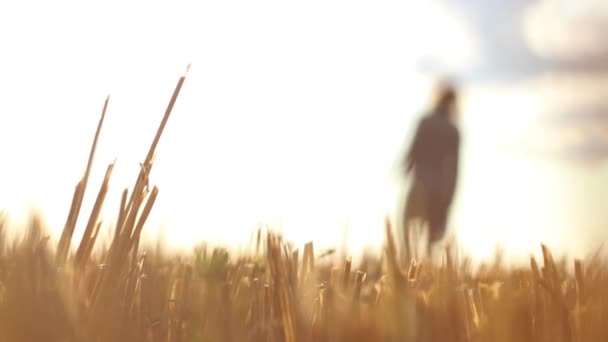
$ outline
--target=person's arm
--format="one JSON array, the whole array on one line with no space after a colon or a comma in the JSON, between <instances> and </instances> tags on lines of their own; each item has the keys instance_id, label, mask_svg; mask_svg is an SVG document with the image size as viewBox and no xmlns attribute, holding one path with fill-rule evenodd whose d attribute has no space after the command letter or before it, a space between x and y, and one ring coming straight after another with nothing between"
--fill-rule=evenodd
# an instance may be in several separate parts
<instances>
[{"instance_id":1,"label":"person's arm","mask_svg":"<svg viewBox=\"0 0 608 342\"><path fill-rule=\"evenodd\" d=\"M407 174L411 171L417 162L420 149L422 132L423 125L424 121L421 121L417 128L409 150L404 161L404 173Z\"/></svg>"},{"instance_id":2,"label":"person's arm","mask_svg":"<svg viewBox=\"0 0 608 342\"><path fill-rule=\"evenodd\" d=\"M456 188L458 177L459 171L460 143L460 137L458 133L456 133L453 148L448 155L445 160L444 167L444 176L446 177L447 187L446 186L447 193L446 193L448 204L450 204L453 198Z\"/></svg>"}]
</instances>

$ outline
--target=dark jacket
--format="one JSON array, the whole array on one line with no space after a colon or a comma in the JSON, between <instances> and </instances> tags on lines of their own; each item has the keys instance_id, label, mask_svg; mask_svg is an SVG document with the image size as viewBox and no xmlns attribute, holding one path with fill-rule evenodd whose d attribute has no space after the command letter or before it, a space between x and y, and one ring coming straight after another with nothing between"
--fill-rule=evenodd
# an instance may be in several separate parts
<instances>
[{"instance_id":1,"label":"dark jacket","mask_svg":"<svg viewBox=\"0 0 608 342\"><path fill-rule=\"evenodd\" d=\"M423 186L428 196L447 206L451 204L455 191L458 174L460 135L455 125L447 117L437 114L426 116L418 125L409 153L405 161L406 172L414 172L414 183L418 183Z\"/></svg>"}]
</instances>

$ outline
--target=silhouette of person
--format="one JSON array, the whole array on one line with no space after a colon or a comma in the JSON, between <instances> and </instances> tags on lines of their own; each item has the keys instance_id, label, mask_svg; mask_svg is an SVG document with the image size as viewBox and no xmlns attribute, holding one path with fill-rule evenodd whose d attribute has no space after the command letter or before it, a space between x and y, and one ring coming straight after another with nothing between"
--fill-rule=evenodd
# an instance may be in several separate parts
<instances>
[{"instance_id":1,"label":"silhouette of person","mask_svg":"<svg viewBox=\"0 0 608 342\"><path fill-rule=\"evenodd\" d=\"M428 238L426 242L426 248L427 256L430 256L433 245L442 239L445 233L449 209L455 192L458 173L460 134L458 129L453 122L456 110L457 95L455 89L448 85L443 85L439 87L435 104L427 115L420 120L410 148L403 163L405 176L413 172L413 181L406 200L403 216L403 225L406 248L410 248L409 243L409 235L411 224L417 219L428 228Z\"/></svg>"}]
</instances>

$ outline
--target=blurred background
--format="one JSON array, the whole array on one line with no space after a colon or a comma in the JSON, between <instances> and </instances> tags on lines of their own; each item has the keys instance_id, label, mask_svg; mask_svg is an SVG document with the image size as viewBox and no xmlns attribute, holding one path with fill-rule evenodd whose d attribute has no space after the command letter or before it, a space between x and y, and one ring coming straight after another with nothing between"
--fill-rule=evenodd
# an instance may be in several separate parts
<instances>
[{"instance_id":1,"label":"blurred background","mask_svg":"<svg viewBox=\"0 0 608 342\"><path fill-rule=\"evenodd\" d=\"M105 95L112 96L79 226L83 227L108 163L118 159L103 215L108 229L116 216L121 189L132 185L179 76L190 62L191 69L159 147L151 181L161 189L146 231L153 238L162 230L170 246L185 247L203 239L236 247L247 244L259 223L271 224L299 245L312 239L319 246L339 246L345 239L352 250L379 247L384 239L383 217L398 215L407 182L401 179L397 167L418 119L424 114L437 78L449 78L461 89L460 127L463 138L460 181L449 226L462 246L476 258L490 257L500 244L510 257L523 259L543 241L561 253L582 256L596 249L606 237L608 190L608 104L608 44L600 35L608 29L608 6L601 1L583 0L472 0L407 2L315 1L288 3L278 1L140 2L105 1L94 5L73 1L0 3L0 95L0 148L2 160L0 179L0 206L9 210L17 224L32 206L42 209L53 232L60 232L66 219L74 187L83 172Z\"/></svg>"}]
</instances>

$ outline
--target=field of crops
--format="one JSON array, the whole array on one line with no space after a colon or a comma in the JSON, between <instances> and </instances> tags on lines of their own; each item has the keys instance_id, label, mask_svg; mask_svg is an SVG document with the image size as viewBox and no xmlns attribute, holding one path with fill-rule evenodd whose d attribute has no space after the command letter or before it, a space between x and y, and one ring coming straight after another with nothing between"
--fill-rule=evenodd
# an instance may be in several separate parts
<instances>
[{"instance_id":1,"label":"field of crops","mask_svg":"<svg viewBox=\"0 0 608 342\"><path fill-rule=\"evenodd\" d=\"M530 268L506 269L499 264L490 264L472 273L466 261L457 262L448 257L438 264L411 263L407 266L398 260L389 228L385 254L380 258L364 258L358 266L341 257L317 255L311 242L299 250L272 234L260 235L258 252L250 255L231 255L224 249L207 250L203 245L191 252L173 256L154 248L143 251L119 236L101 254L71 253L62 267L58 267L58 256L48 244L40 221L34 216L24 238L11 243L3 241L0 253L0 341L398 341L604 341L608 339L607 315L608 309L608 268L600 260L574 261L574 273L567 272L568 265L554 261L548 248L543 248L543 261L531 259Z\"/></svg>"},{"instance_id":2,"label":"field of crops","mask_svg":"<svg viewBox=\"0 0 608 342\"><path fill-rule=\"evenodd\" d=\"M101 225L99 215L104 202L113 165L109 165L93 209L86 221L84 235L74 247L72 242L106 108L103 113L83 178L77 184L71 209L58 245L51 245L40 217L33 215L24 236L8 241L6 221L0 221L0 341L289 341L608 341L608 265L598 256L585 260L555 260L548 246L542 246L542 259L531 258L528 268L506 268L498 259L474 271L467 260L446 249L442 259L434 263L419 261L400 252L400 243L393 238L394 228L387 219L384 252L378 257L365 257L357 265L344 253L325 254L315 250L313 241L299 247L282 240L280 236L259 230L250 254L235 255L225 249L200 247L177 255L140 245L140 237L159 190L148 185L148 175L152 167L155 150L185 77L180 80L133 188L124 190L111 241L98 240Z\"/></svg>"}]
</instances>

